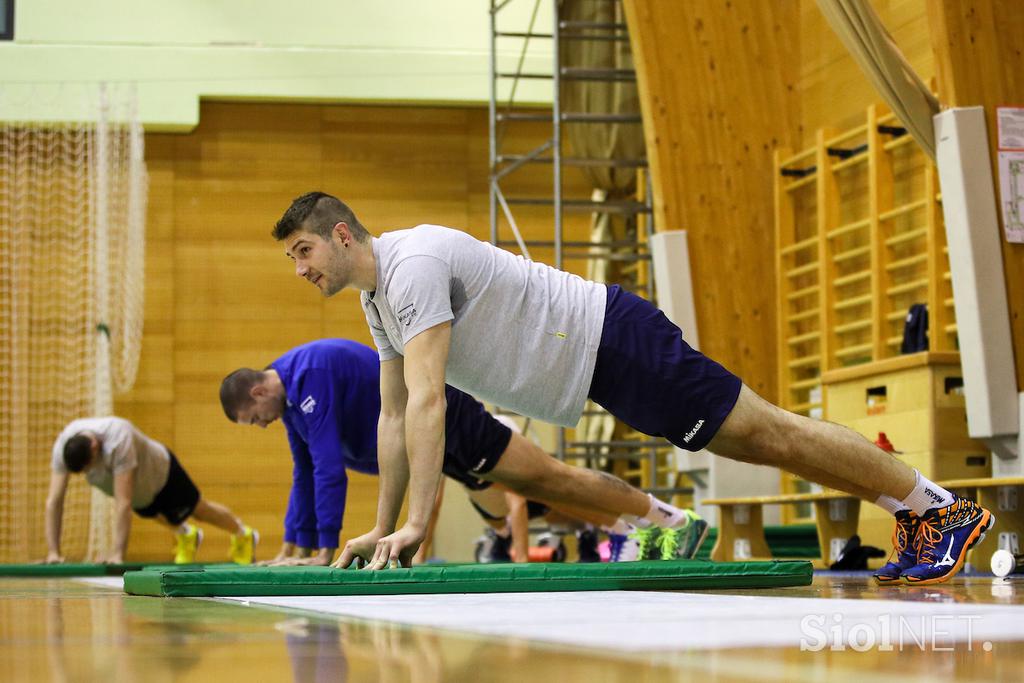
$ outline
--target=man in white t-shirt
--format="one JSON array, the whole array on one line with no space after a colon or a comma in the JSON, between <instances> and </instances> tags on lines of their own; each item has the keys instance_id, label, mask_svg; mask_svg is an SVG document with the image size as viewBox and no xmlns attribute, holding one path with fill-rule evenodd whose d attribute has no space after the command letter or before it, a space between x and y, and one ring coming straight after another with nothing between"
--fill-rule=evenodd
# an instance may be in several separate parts
<instances>
[{"instance_id":1,"label":"man in white t-shirt","mask_svg":"<svg viewBox=\"0 0 1024 683\"><path fill-rule=\"evenodd\" d=\"M128 541L132 513L162 522L173 530L176 541L175 563L193 562L202 537L202 530L187 522L189 517L212 524L232 534L230 559L239 564L252 564L258 534L235 516L227 507L204 498L169 448L147 436L126 419L111 416L79 419L69 423L55 440L51 458L52 475L46 505L47 563L64 562L60 547L64 499L71 474L83 473L89 484L115 499L115 528L114 549L104 562L123 563Z\"/></svg>"},{"instance_id":2,"label":"man in white t-shirt","mask_svg":"<svg viewBox=\"0 0 1024 683\"><path fill-rule=\"evenodd\" d=\"M900 539L897 558L876 575L878 582L935 583L947 580L961 569L968 550L995 523L990 511L941 487L848 428L790 413L760 398L735 375L686 344L678 327L652 304L616 286L608 287L512 254L453 229L428 224L371 237L348 206L333 196L313 191L296 199L272 231L296 266L296 273L330 296L349 286L361 291L362 306L381 359L381 412L378 441L381 482L377 524L372 531L348 543L339 560L344 566L358 555L380 569L398 560L406 563L421 541L437 486L444 447L444 382L517 413L571 427L576 424L588 397L634 428L694 452L705 447L720 456L782 468L809 480L873 501L895 515ZM581 482L568 481L542 494L568 500L581 493ZM394 531L406 487L410 498L408 522ZM536 482L539 470L526 469L518 475Z\"/></svg>"}]
</instances>

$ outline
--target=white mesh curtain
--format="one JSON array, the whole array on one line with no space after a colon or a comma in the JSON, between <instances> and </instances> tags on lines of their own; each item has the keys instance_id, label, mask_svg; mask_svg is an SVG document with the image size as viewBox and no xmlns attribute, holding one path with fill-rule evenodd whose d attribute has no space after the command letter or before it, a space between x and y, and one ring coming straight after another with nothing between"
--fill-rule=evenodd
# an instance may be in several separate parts
<instances>
[{"instance_id":1,"label":"white mesh curtain","mask_svg":"<svg viewBox=\"0 0 1024 683\"><path fill-rule=\"evenodd\" d=\"M885 101L930 158L935 159L935 144L932 117L939 112L939 103L908 63L883 25L877 14L867 0L817 0L818 6L828 22Z\"/></svg>"},{"instance_id":2,"label":"white mesh curtain","mask_svg":"<svg viewBox=\"0 0 1024 683\"><path fill-rule=\"evenodd\" d=\"M62 427L73 418L113 412L112 392L132 386L138 362L142 328L144 225L147 189L142 133L132 87L64 86L56 96L85 98L93 120L72 122L7 121L0 123L0 491L0 562L25 561L45 551L43 517L52 442ZM110 540L109 503L97 498L77 476L65 500L64 549L69 557L95 556L106 551ZM39 104L36 94L22 89L16 97L29 97L25 107ZM8 111L19 103L6 101Z\"/></svg>"}]
</instances>

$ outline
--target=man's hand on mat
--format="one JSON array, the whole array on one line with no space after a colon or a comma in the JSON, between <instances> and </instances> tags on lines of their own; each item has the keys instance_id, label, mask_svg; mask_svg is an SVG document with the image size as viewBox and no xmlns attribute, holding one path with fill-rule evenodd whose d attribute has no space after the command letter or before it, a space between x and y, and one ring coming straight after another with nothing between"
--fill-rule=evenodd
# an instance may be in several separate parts
<instances>
[{"instance_id":1,"label":"man's hand on mat","mask_svg":"<svg viewBox=\"0 0 1024 683\"><path fill-rule=\"evenodd\" d=\"M345 545L339 558L330 566L336 568L348 568L358 558L367 561L374 557L376 547L378 542L385 533L375 528L363 535L348 541Z\"/></svg>"},{"instance_id":2,"label":"man's hand on mat","mask_svg":"<svg viewBox=\"0 0 1024 683\"><path fill-rule=\"evenodd\" d=\"M411 566L411 561L423 540L424 531L407 524L396 532L382 538L377 542L374 555L365 568L373 570Z\"/></svg>"},{"instance_id":3,"label":"man's hand on mat","mask_svg":"<svg viewBox=\"0 0 1024 683\"><path fill-rule=\"evenodd\" d=\"M104 559L102 560L102 564L123 564L124 562L123 553L114 552L109 555Z\"/></svg>"},{"instance_id":4,"label":"man's hand on mat","mask_svg":"<svg viewBox=\"0 0 1024 683\"><path fill-rule=\"evenodd\" d=\"M61 564L65 562L65 558L61 555L59 553L49 552L44 562L46 564Z\"/></svg>"}]
</instances>

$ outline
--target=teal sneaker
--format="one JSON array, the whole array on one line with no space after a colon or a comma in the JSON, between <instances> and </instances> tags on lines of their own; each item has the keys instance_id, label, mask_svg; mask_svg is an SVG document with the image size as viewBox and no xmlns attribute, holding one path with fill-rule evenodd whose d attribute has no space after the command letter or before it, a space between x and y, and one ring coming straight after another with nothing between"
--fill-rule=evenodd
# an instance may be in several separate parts
<instances>
[{"instance_id":1,"label":"teal sneaker","mask_svg":"<svg viewBox=\"0 0 1024 683\"><path fill-rule=\"evenodd\" d=\"M638 528L628 536L637 542L638 549L637 556L637 560L650 560L659 559L657 544L663 530L653 525L646 528Z\"/></svg>"},{"instance_id":2,"label":"teal sneaker","mask_svg":"<svg viewBox=\"0 0 1024 683\"><path fill-rule=\"evenodd\" d=\"M709 531L709 524L699 516L695 511L687 509L686 514L690 521L688 525L683 528L684 537L680 544L682 548L679 556L688 559L694 559L707 538Z\"/></svg>"}]
</instances>

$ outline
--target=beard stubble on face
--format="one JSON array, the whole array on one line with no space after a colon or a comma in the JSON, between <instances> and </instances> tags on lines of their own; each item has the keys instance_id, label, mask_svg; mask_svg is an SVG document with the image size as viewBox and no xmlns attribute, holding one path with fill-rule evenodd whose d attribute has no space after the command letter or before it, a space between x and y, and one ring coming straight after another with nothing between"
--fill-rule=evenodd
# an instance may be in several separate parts
<instances>
[{"instance_id":1,"label":"beard stubble on face","mask_svg":"<svg viewBox=\"0 0 1024 683\"><path fill-rule=\"evenodd\" d=\"M331 249L331 259L322 273L325 282L322 291L324 297L329 298L341 291L346 285L346 272L345 255L340 247L333 240L329 242Z\"/></svg>"}]
</instances>

